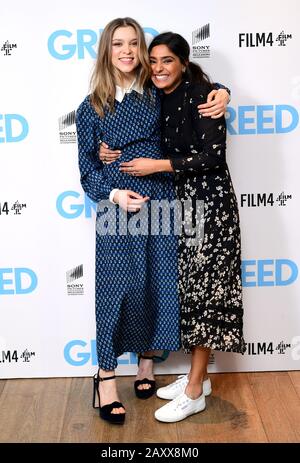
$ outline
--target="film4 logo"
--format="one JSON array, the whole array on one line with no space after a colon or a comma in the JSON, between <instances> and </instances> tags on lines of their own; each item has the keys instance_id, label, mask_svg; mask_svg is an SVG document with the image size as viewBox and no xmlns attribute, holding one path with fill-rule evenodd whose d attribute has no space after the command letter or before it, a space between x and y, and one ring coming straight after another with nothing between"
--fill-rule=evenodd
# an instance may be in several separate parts
<instances>
[{"instance_id":1,"label":"film4 logo","mask_svg":"<svg viewBox=\"0 0 300 463\"><path fill-rule=\"evenodd\" d=\"M22 209L27 207L26 203L20 203L18 200L13 203L14 204L9 204L9 202L7 201L0 203L0 215L7 215L10 213L12 213L12 215L21 215Z\"/></svg>"},{"instance_id":2,"label":"film4 logo","mask_svg":"<svg viewBox=\"0 0 300 463\"><path fill-rule=\"evenodd\" d=\"M26 363L30 362L31 358L35 356L35 352L30 351L26 348L24 351L20 353L19 354L17 350L13 350L1 351L0 354L0 363L9 363L22 361Z\"/></svg>"},{"instance_id":3,"label":"film4 logo","mask_svg":"<svg viewBox=\"0 0 300 463\"><path fill-rule=\"evenodd\" d=\"M2 52L4 56L11 56L12 52L13 49L17 48L17 44L15 43L10 43L8 40L2 44L1 48L1 52Z\"/></svg>"},{"instance_id":4,"label":"film4 logo","mask_svg":"<svg viewBox=\"0 0 300 463\"><path fill-rule=\"evenodd\" d=\"M286 206L288 200L292 199L292 194L287 194L283 191L277 195L273 193L245 193L240 195L240 207L258 207L263 206L263 207L276 205L281 206Z\"/></svg>"},{"instance_id":5,"label":"film4 logo","mask_svg":"<svg viewBox=\"0 0 300 463\"><path fill-rule=\"evenodd\" d=\"M245 33L239 33L239 47L260 47L260 46L264 47L273 46L274 42L281 47L286 46L286 42L290 39L292 39L292 34L285 33L283 29L279 34L274 34L271 32L267 32Z\"/></svg>"},{"instance_id":6,"label":"film4 logo","mask_svg":"<svg viewBox=\"0 0 300 463\"><path fill-rule=\"evenodd\" d=\"M280 341L278 344L271 342L263 342L251 343L247 343L247 351L246 351L248 355L265 355L269 354L273 355L275 353L281 355L285 354L287 349L291 347L291 343L284 343L284 341Z\"/></svg>"}]
</instances>

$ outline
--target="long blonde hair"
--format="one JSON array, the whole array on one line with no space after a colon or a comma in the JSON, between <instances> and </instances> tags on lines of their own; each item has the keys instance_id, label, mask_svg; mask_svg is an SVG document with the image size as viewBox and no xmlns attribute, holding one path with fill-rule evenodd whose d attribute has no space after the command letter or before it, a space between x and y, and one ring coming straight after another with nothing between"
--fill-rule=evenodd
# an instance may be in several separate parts
<instances>
[{"instance_id":1,"label":"long blonde hair","mask_svg":"<svg viewBox=\"0 0 300 463\"><path fill-rule=\"evenodd\" d=\"M143 30L139 24L132 18L127 17L115 19L108 23L101 35L99 43L97 57L90 84L91 90L91 94L90 99L92 104L99 115L103 118L105 106L112 112L114 109L114 103L116 87L115 69L112 63L111 54L112 56L112 40L114 32L117 28L130 26L134 28L137 35L139 64L136 70L136 81L138 86L143 88L150 78L151 72L148 53Z\"/></svg>"}]
</instances>

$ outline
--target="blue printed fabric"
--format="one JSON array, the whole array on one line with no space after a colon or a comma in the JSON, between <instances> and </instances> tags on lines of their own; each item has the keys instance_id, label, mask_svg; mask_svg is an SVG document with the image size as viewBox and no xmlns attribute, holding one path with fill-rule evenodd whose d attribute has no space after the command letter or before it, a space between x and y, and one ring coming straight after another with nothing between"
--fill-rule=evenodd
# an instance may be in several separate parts
<instances>
[{"instance_id":1,"label":"blue printed fabric","mask_svg":"<svg viewBox=\"0 0 300 463\"><path fill-rule=\"evenodd\" d=\"M126 95L121 103L115 101L115 112L106 111L102 119L92 107L88 96L80 105L76 114L80 174L82 187L89 197L98 203L96 229L96 335L98 362L102 369L111 370L117 367L117 357L126 352L141 352L158 349L174 351L180 348L179 306L177 288L177 239L175 235L150 234L151 224L150 203L142 210L148 219L140 224L140 235L121 232L119 227L125 215L118 207L108 202L110 191L115 188L127 189L149 196L151 200L174 200L175 196L172 178L169 174L157 174L146 177L135 177L119 172L119 163L139 157L161 158L160 137L160 100L154 88L151 93L147 90L141 95L134 91ZM100 141L106 142L113 149L120 149L123 153L118 160L110 164L103 164L98 157ZM128 213L126 224L135 220L135 213ZM102 232L107 225L107 233Z\"/></svg>"}]
</instances>

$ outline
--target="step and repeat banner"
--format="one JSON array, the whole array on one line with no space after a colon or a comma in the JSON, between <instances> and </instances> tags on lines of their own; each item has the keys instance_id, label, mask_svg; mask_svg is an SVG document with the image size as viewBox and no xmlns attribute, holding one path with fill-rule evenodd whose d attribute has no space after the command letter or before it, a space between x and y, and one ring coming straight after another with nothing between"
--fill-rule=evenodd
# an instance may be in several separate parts
<instances>
[{"instance_id":1,"label":"step and repeat banner","mask_svg":"<svg viewBox=\"0 0 300 463\"><path fill-rule=\"evenodd\" d=\"M213 80L231 88L232 96L227 115L228 131L228 161L239 203L242 232L242 264L247 352L243 355L214 352L210 360L210 372L280 370L296 370L300 368L299 214L300 172L299 148L300 76L299 47L300 3L296 0L210 1L189 0L185 2L140 0L105 2L101 0L71 1L48 0L43 2L15 0L1 3L0 16L0 325L0 374L1 378L72 376L88 376L96 371L94 300L95 204L85 196L80 185L77 158L75 110L89 91L88 83L95 58L98 39L106 23L117 17L131 16L140 22L149 41L158 33L169 30L182 34L191 44L191 59L200 64ZM156 366L159 373L187 372L188 358L181 353L172 353L166 361ZM118 374L135 374L136 354L126 353L119 360Z\"/></svg>"}]
</instances>

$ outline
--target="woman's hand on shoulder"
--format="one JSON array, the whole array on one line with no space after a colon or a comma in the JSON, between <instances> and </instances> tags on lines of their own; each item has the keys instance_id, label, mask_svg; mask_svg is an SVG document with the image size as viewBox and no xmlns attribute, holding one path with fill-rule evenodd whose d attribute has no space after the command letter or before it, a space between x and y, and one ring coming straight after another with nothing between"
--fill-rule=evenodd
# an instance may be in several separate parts
<instances>
[{"instance_id":1,"label":"woman's hand on shoulder","mask_svg":"<svg viewBox=\"0 0 300 463\"><path fill-rule=\"evenodd\" d=\"M228 92L224 89L217 90L213 90L209 93L207 98L207 102L198 106L198 111L202 116L207 117L211 117L212 119L216 119L221 117L225 114L229 100L229 96Z\"/></svg>"}]
</instances>

